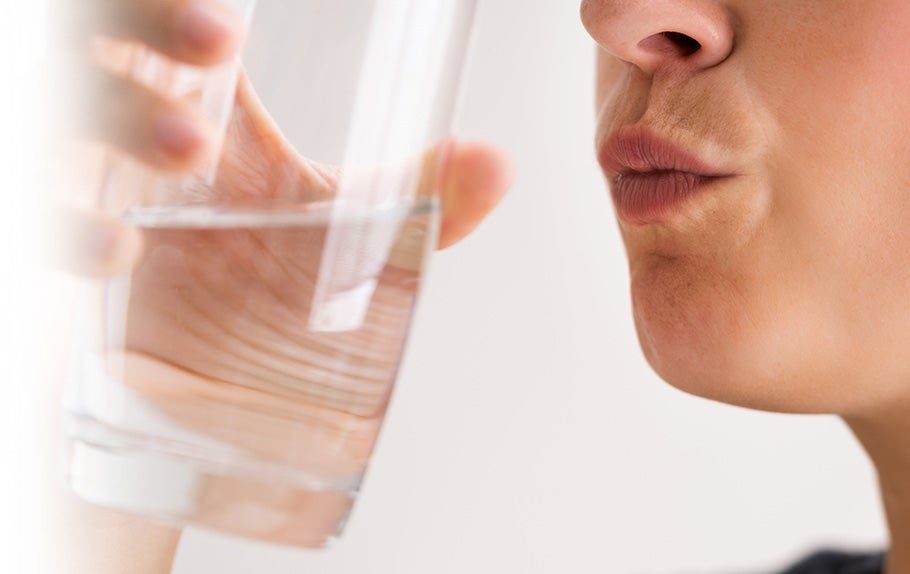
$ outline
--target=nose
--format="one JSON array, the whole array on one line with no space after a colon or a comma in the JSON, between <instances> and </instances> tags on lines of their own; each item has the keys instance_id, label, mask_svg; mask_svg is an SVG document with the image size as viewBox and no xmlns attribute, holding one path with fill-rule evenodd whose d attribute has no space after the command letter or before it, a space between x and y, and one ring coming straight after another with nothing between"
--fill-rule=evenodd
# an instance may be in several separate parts
<instances>
[{"instance_id":1,"label":"nose","mask_svg":"<svg viewBox=\"0 0 910 574\"><path fill-rule=\"evenodd\" d=\"M582 20L589 33L605 51L639 68L649 76L668 64L683 64L696 69L706 69L717 65L727 59L733 49L734 33L730 16L717 0L583 0L581 7Z\"/></svg>"}]
</instances>

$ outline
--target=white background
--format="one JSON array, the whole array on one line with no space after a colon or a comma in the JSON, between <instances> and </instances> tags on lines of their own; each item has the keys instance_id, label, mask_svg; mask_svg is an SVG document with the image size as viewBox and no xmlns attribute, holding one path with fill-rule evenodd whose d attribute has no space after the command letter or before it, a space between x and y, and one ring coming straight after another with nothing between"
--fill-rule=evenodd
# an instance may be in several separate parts
<instances>
[{"instance_id":1,"label":"white background","mask_svg":"<svg viewBox=\"0 0 910 574\"><path fill-rule=\"evenodd\" d=\"M44 573L39 563L54 550L47 547L48 515L44 487L50 457L46 442L52 433L47 423L53 404L48 374L56 356L43 337L55 323L54 311L59 309L61 290L37 264L38 244L42 234L36 224L39 220L35 212L43 191L36 175L45 170L41 148L46 128L44 98L41 83L46 57L45 47L46 33L43 1L0 0L0 48L3 64L0 88L0 188L2 195L0 210L0 573Z\"/></svg>"},{"instance_id":2,"label":"white background","mask_svg":"<svg viewBox=\"0 0 910 574\"><path fill-rule=\"evenodd\" d=\"M494 140L514 153L520 177L500 210L470 240L435 259L389 419L346 537L334 550L318 553L276 548L191 530L184 539L175 570L179 574L220 573L335 574L767 572L823 543L864 548L885 544L872 473L850 434L835 419L786 417L744 411L688 397L664 385L649 371L638 350L631 321L624 256L592 150L593 49L578 20L576 2L488 0L482 4L458 127L461 136ZM32 572L22 560L34 553L49 553L35 527L40 498L34 486L29 422L47 395L38 376L56 361L59 350L43 344L41 326L53 326L60 305L47 297L60 291L28 270L30 220L22 215L33 202L32 169L41 169L40 155L24 156L34 138L29 111L40 95L27 81L41 37L40 2L3 3L4 52L16 53L2 89L4 204L2 211L3 321L2 457L21 472L0 473L0 497L5 522L0 572Z\"/></svg>"}]
</instances>

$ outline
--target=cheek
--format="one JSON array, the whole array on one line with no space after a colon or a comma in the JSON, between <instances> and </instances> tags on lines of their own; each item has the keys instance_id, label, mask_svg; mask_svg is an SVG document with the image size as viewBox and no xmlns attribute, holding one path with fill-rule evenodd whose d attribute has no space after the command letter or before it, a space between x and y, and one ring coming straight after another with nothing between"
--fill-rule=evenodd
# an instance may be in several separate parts
<instances>
[{"instance_id":1,"label":"cheek","mask_svg":"<svg viewBox=\"0 0 910 574\"><path fill-rule=\"evenodd\" d=\"M910 5L904 1L884 9L885 2L854 16L854 25L844 28L836 43L814 42L804 50L805 62L789 64L794 72L782 74L782 78L794 77L786 98L772 100L781 130L767 167L775 205L768 225L773 229L775 249L787 260L778 265L780 276L795 288L803 307L816 311L804 314L804 325L797 326L808 335L801 345L809 355L815 353L816 340L833 340L826 359L833 376L846 391L841 410L862 409L869 397L893 397L910 387L910 357L906 351L910 335L910 163L910 68L893 55L910 51ZM805 373L818 377L821 367Z\"/></svg>"}]
</instances>

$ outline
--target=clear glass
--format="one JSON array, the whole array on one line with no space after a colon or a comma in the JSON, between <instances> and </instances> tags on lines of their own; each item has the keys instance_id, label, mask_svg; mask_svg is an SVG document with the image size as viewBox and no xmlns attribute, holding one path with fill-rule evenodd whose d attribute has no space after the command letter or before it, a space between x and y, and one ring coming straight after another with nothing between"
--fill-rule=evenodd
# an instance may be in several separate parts
<instances>
[{"instance_id":1,"label":"clear glass","mask_svg":"<svg viewBox=\"0 0 910 574\"><path fill-rule=\"evenodd\" d=\"M196 524L266 541L319 548L339 536L364 476L395 381L428 257L435 245L439 220L438 188L450 144L448 132L474 8L474 0L258 0L235 0L233 4L251 23L243 58L209 71L180 66L142 48L109 40L98 42L98 56L106 65L195 106L220 132L218 161L180 178L154 172L110 150L101 186L100 207L142 230L143 256L131 273L104 282L89 298L66 406L70 485L85 500L179 524Z\"/></svg>"}]
</instances>

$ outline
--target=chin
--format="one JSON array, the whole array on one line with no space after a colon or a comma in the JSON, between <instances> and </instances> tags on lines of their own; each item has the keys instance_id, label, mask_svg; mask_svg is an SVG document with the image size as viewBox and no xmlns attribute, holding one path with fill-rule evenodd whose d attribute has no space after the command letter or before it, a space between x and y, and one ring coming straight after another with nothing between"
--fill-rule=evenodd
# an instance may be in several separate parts
<instances>
[{"instance_id":1,"label":"chin","mask_svg":"<svg viewBox=\"0 0 910 574\"><path fill-rule=\"evenodd\" d=\"M684 392L728 404L759 410L792 413L832 413L843 407L837 399L848 394L848 389L838 388L838 378L811 368L815 358L802 347L806 334L787 322L795 316L778 307L770 291L718 272L714 266L694 258L650 256L634 263L632 267L632 293L634 316L640 344L650 365L663 380Z\"/></svg>"}]
</instances>

